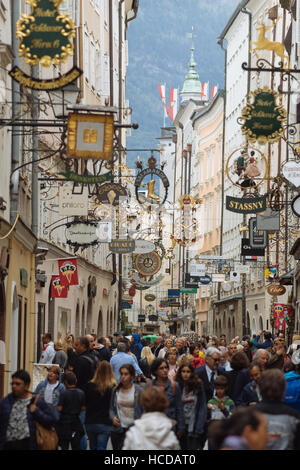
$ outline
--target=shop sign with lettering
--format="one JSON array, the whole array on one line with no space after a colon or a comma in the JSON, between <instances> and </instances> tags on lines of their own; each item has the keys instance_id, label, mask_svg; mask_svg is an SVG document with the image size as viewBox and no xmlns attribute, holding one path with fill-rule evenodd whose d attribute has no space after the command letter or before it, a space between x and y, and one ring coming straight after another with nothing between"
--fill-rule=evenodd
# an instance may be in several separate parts
<instances>
[{"instance_id":1,"label":"shop sign with lettering","mask_svg":"<svg viewBox=\"0 0 300 470\"><path fill-rule=\"evenodd\" d=\"M267 195L262 196L254 198L237 198L230 196L226 196L226 209L230 211L243 214L260 213L266 211L267 207Z\"/></svg>"},{"instance_id":2,"label":"shop sign with lettering","mask_svg":"<svg viewBox=\"0 0 300 470\"><path fill-rule=\"evenodd\" d=\"M23 14L17 22L17 37L19 40L19 53L30 66L40 65L48 68L53 64L59 66L67 60L69 56L74 55L74 48L73 39L76 35L76 30L74 20L67 15L60 13L59 7L63 0L27 0L31 6L31 10L30 14ZM79 68L75 66L65 74L55 78L43 80L29 76L22 71L19 67L15 66L10 73L11 77L21 85L27 88L38 90L52 91L63 87L73 82L81 76L82 72Z\"/></svg>"},{"instance_id":3,"label":"shop sign with lettering","mask_svg":"<svg viewBox=\"0 0 300 470\"><path fill-rule=\"evenodd\" d=\"M253 248L266 248L267 244L267 232L258 230L257 227L256 217L254 217L249 219L249 232L250 246Z\"/></svg>"},{"instance_id":4,"label":"shop sign with lettering","mask_svg":"<svg viewBox=\"0 0 300 470\"><path fill-rule=\"evenodd\" d=\"M281 172L284 179L290 183L297 189L300 187L300 162L293 160L289 160L284 163L281 168Z\"/></svg>"},{"instance_id":5,"label":"shop sign with lettering","mask_svg":"<svg viewBox=\"0 0 300 470\"><path fill-rule=\"evenodd\" d=\"M264 145L267 143L273 143L279 140L283 135L283 125L287 118L286 110L277 102L279 98L279 94L266 87L262 88L250 93L248 102L246 106L243 110L241 120L244 121L241 130L251 144L256 142L260 145Z\"/></svg>"},{"instance_id":6,"label":"shop sign with lettering","mask_svg":"<svg viewBox=\"0 0 300 470\"><path fill-rule=\"evenodd\" d=\"M97 224L91 223L78 222L74 222L66 225L66 235L67 243L72 246L90 246L95 245L99 243L98 237L96 232L97 228Z\"/></svg>"},{"instance_id":7,"label":"shop sign with lettering","mask_svg":"<svg viewBox=\"0 0 300 470\"><path fill-rule=\"evenodd\" d=\"M87 188L84 188L83 194L81 195L72 194L72 189L69 185L61 186L59 197L59 212L61 216L88 216L88 193Z\"/></svg>"},{"instance_id":8,"label":"shop sign with lettering","mask_svg":"<svg viewBox=\"0 0 300 470\"><path fill-rule=\"evenodd\" d=\"M109 249L112 253L125 254L131 253L134 252L135 248L135 241L133 240L112 240L112 241L109 245Z\"/></svg>"}]
</instances>

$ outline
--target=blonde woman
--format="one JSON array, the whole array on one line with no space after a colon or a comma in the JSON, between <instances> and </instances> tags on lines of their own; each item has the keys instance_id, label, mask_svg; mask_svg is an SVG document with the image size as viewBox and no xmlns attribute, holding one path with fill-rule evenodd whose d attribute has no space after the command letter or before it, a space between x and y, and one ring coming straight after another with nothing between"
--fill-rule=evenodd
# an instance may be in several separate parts
<instances>
[{"instance_id":1,"label":"blonde woman","mask_svg":"<svg viewBox=\"0 0 300 470\"><path fill-rule=\"evenodd\" d=\"M165 358L168 362L169 368L168 374L168 378L172 381L176 380L175 379L176 374L178 366L177 367L177 362L178 352L177 348L173 347L171 347L167 352Z\"/></svg>"},{"instance_id":2,"label":"blonde woman","mask_svg":"<svg viewBox=\"0 0 300 470\"><path fill-rule=\"evenodd\" d=\"M139 365L146 378L151 379L150 367L155 358L154 354L152 352L150 347L148 346L144 346L141 352L141 358L139 362Z\"/></svg>"},{"instance_id":3,"label":"blonde woman","mask_svg":"<svg viewBox=\"0 0 300 470\"><path fill-rule=\"evenodd\" d=\"M193 355L189 354L185 354L187 355L181 355L178 360L177 363L178 368L182 366L184 364L192 364L194 359Z\"/></svg>"},{"instance_id":4,"label":"blonde woman","mask_svg":"<svg viewBox=\"0 0 300 470\"><path fill-rule=\"evenodd\" d=\"M111 365L106 361L99 362L93 379L83 388L86 396L86 416L85 421L87 434L89 439L91 450L106 450L107 445L112 429L112 422L109 416L109 411L112 394L114 388L117 384Z\"/></svg>"}]
</instances>

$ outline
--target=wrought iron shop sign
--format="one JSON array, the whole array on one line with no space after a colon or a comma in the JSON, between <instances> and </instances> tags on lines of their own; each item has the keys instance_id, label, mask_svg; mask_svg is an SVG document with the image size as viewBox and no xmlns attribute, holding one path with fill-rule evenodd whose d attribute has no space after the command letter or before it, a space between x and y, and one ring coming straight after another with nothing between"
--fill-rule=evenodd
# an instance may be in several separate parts
<instances>
[{"instance_id":1,"label":"wrought iron shop sign","mask_svg":"<svg viewBox=\"0 0 300 470\"><path fill-rule=\"evenodd\" d=\"M31 14L27 15L23 14L21 18L17 23L17 36L20 40L19 49L19 53L29 65L34 66L40 64L44 67L50 67L52 63L59 65L67 60L68 56L74 55L74 47L72 39L75 37L76 33L74 21L67 15L62 15L58 9L63 0L30 0L31 10Z\"/></svg>"},{"instance_id":2,"label":"wrought iron shop sign","mask_svg":"<svg viewBox=\"0 0 300 470\"><path fill-rule=\"evenodd\" d=\"M243 214L260 213L266 211L267 207L267 195L262 196L254 198L237 198L230 196L226 196L226 209L230 211Z\"/></svg>"},{"instance_id":3,"label":"wrought iron shop sign","mask_svg":"<svg viewBox=\"0 0 300 470\"><path fill-rule=\"evenodd\" d=\"M86 247L98 244L99 242L98 237L96 231L98 225L90 222L73 222L66 225L66 234L67 244L71 246L78 247Z\"/></svg>"},{"instance_id":4,"label":"wrought iron shop sign","mask_svg":"<svg viewBox=\"0 0 300 470\"><path fill-rule=\"evenodd\" d=\"M17 22L17 37L19 40L19 55L24 58L25 62L31 66L35 66L39 65L49 68L52 63L59 66L74 54L74 48L73 39L76 35L76 29L73 19L66 15L60 13L59 7L63 0L26 0L31 6L31 10L30 14L23 14ZM24 87L36 90L50 91L62 88L78 79L82 74L82 70L75 66L65 74L53 79L40 79L32 77L24 73L20 68L16 66L9 73L12 78Z\"/></svg>"},{"instance_id":5,"label":"wrought iron shop sign","mask_svg":"<svg viewBox=\"0 0 300 470\"><path fill-rule=\"evenodd\" d=\"M115 206L119 205L120 197L126 197L128 193L127 192L126 188L124 188L121 184L117 183L106 183L98 188L97 191L97 201L102 203L103 204L110 204L114 206Z\"/></svg>"},{"instance_id":6,"label":"wrought iron shop sign","mask_svg":"<svg viewBox=\"0 0 300 470\"><path fill-rule=\"evenodd\" d=\"M147 203L151 205L158 205L160 206L164 204L167 198L170 184L168 179L164 172L156 167L157 163L156 159L152 156L148 161L149 168L146 169L140 172L136 178L135 183L136 195L137 201L141 204ZM161 181L163 185L164 191L164 196L162 197L158 196L155 192L156 181L153 177L158 177ZM147 190L147 195L143 197L140 193L140 188L145 186L144 180L150 175L151 180L146 184ZM160 188L157 189L160 190Z\"/></svg>"},{"instance_id":7,"label":"wrought iron shop sign","mask_svg":"<svg viewBox=\"0 0 300 470\"><path fill-rule=\"evenodd\" d=\"M279 140L283 135L283 124L286 120L287 115L286 111L277 101L279 94L271 90L267 86L262 89L259 89L249 94L249 100L242 112L241 122L243 120L242 131L249 143L254 143L257 141L259 145L264 145L267 143L273 143Z\"/></svg>"},{"instance_id":8,"label":"wrought iron shop sign","mask_svg":"<svg viewBox=\"0 0 300 470\"><path fill-rule=\"evenodd\" d=\"M28 88L35 90L50 91L56 90L62 88L78 79L83 73L79 68L75 66L67 73L57 78L49 79L39 79L31 77L23 72L19 67L15 66L9 73L10 76L22 86Z\"/></svg>"}]
</instances>

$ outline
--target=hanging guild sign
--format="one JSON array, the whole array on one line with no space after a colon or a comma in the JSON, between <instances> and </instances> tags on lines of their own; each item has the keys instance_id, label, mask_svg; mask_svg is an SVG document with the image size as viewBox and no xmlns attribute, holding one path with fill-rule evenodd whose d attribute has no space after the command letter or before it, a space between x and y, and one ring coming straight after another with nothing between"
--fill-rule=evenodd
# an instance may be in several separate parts
<instances>
[{"instance_id":1,"label":"hanging guild sign","mask_svg":"<svg viewBox=\"0 0 300 470\"><path fill-rule=\"evenodd\" d=\"M286 288L282 285L278 283L273 283L267 287L267 291L269 295L274 296L280 296L285 294L286 292Z\"/></svg>"},{"instance_id":2,"label":"hanging guild sign","mask_svg":"<svg viewBox=\"0 0 300 470\"><path fill-rule=\"evenodd\" d=\"M73 186L65 185L60 188L59 199L59 212L61 216L88 216L88 193L87 188L83 188L83 194L72 194Z\"/></svg>"},{"instance_id":3,"label":"hanging guild sign","mask_svg":"<svg viewBox=\"0 0 300 470\"><path fill-rule=\"evenodd\" d=\"M132 253L135 249L135 241L133 240L112 240L109 244L109 249L112 253L123 254L127 254Z\"/></svg>"},{"instance_id":4,"label":"hanging guild sign","mask_svg":"<svg viewBox=\"0 0 300 470\"><path fill-rule=\"evenodd\" d=\"M237 198L230 196L226 196L226 209L230 211L243 214L260 213L266 211L267 207L267 195L259 197L243 198Z\"/></svg>"},{"instance_id":5,"label":"hanging guild sign","mask_svg":"<svg viewBox=\"0 0 300 470\"><path fill-rule=\"evenodd\" d=\"M293 199L291 206L293 212L296 216L300 218L300 194Z\"/></svg>"},{"instance_id":6,"label":"hanging guild sign","mask_svg":"<svg viewBox=\"0 0 300 470\"><path fill-rule=\"evenodd\" d=\"M294 160L291 160L284 162L281 168L281 173L284 179L289 183L291 183L294 188L298 189L300 186L300 162Z\"/></svg>"},{"instance_id":7,"label":"hanging guild sign","mask_svg":"<svg viewBox=\"0 0 300 470\"><path fill-rule=\"evenodd\" d=\"M269 208L265 213L261 214L257 214L256 218L257 226L257 230L270 231L270 232L279 231L280 229L280 212L278 211L274 211Z\"/></svg>"},{"instance_id":8,"label":"hanging guild sign","mask_svg":"<svg viewBox=\"0 0 300 470\"><path fill-rule=\"evenodd\" d=\"M61 281L60 276L52 276L51 281L51 297L52 299L57 298L67 298L68 296L68 289L66 285L62 285Z\"/></svg>"},{"instance_id":9,"label":"hanging guild sign","mask_svg":"<svg viewBox=\"0 0 300 470\"><path fill-rule=\"evenodd\" d=\"M150 253L154 251L155 251L156 247L154 243L150 241L137 239L136 241L135 254L143 254Z\"/></svg>"},{"instance_id":10,"label":"hanging guild sign","mask_svg":"<svg viewBox=\"0 0 300 470\"><path fill-rule=\"evenodd\" d=\"M127 190L121 184L115 183L108 183L101 185L97 190L96 198L99 203L105 204L109 204L113 206L117 206L119 203L120 197L126 197L127 195Z\"/></svg>"},{"instance_id":11,"label":"hanging guild sign","mask_svg":"<svg viewBox=\"0 0 300 470\"><path fill-rule=\"evenodd\" d=\"M133 277L132 283L136 283L140 285L140 287L150 288L160 283L163 279L164 278L163 275L158 276L157 278L150 281L144 281L141 279L140 279L138 274L136 272Z\"/></svg>"},{"instance_id":12,"label":"hanging guild sign","mask_svg":"<svg viewBox=\"0 0 300 470\"><path fill-rule=\"evenodd\" d=\"M31 13L28 15L23 14L17 23L17 37L20 41L19 46L19 53L30 66L40 65L48 68L53 64L59 66L67 60L69 56L74 55L74 48L73 39L76 35L76 30L74 22L68 15L60 14L59 7L62 0L32 0L26 3L31 3ZM49 80L41 80L28 76L19 67L14 67L10 73L11 77L25 87L37 90L53 90L61 88L75 81L83 72L75 66L63 76Z\"/></svg>"},{"instance_id":13,"label":"hanging guild sign","mask_svg":"<svg viewBox=\"0 0 300 470\"><path fill-rule=\"evenodd\" d=\"M255 216L254 218L249 218L249 232L250 246L253 248L266 248L267 244L267 232L265 231L259 231L257 228L257 224Z\"/></svg>"},{"instance_id":14,"label":"hanging guild sign","mask_svg":"<svg viewBox=\"0 0 300 470\"><path fill-rule=\"evenodd\" d=\"M97 223L87 222L72 222L66 225L66 234L67 244L73 247L86 247L95 245L99 243L99 242L96 230L97 230Z\"/></svg>"},{"instance_id":15,"label":"hanging guild sign","mask_svg":"<svg viewBox=\"0 0 300 470\"><path fill-rule=\"evenodd\" d=\"M103 160L112 161L113 155L114 116L110 115L70 113L68 118L67 135L67 149L66 156L69 158L77 158Z\"/></svg>"},{"instance_id":16,"label":"hanging guild sign","mask_svg":"<svg viewBox=\"0 0 300 470\"><path fill-rule=\"evenodd\" d=\"M151 253L136 255L134 263L135 265L135 269L143 276L152 276L158 272L160 271L162 264L162 259L158 254L157 252L153 252Z\"/></svg>"},{"instance_id":17,"label":"hanging guild sign","mask_svg":"<svg viewBox=\"0 0 300 470\"><path fill-rule=\"evenodd\" d=\"M242 133L245 135L248 142L253 143L257 142L260 145L277 142L283 135L283 125L287 118L286 110L277 101L280 95L267 87L262 88L264 89L259 89L249 94L249 100L242 112L241 121L244 121L242 125Z\"/></svg>"},{"instance_id":18,"label":"hanging guild sign","mask_svg":"<svg viewBox=\"0 0 300 470\"><path fill-rule=\"evenodd\" d=\"M61 285L66 286L78 285L79 283L78 275L77 260L75 259L63 259L58 261L59 274L61 282Z\"/></svg>"},{"instance_id":19,"label":"hanging guild sign","mask_svg":"<svg viewBox=\"0 0 300 470\"><path fill-rule=\"evenodd\" d=\"M156 168L157 162L155 158L151 157L148 161L149 168L146 169L140 172L135 180L136 196L137 199L140 204L156 205L160 206L164 204L167 198L169 188L170 184L168 178L162 170ZM159 194L161 190L161 186L160 182L162 182L164 190L164 194L162 197L155 193L156 182ZM158 177L160 181L159 181L154 177ZM143 186L143 191L139 190ZM144 182L144 180L148 180L148 182ZM145 192L145 186L147 189Z\"/></svg>"},{"instance_id":20,"label":"hanging guild sign","mask_svg":"<svg viewBox=\"0 0 300 470\"><path fill-rule=\"evenodd\" d=\"M149 294L145 295L145 300L148 302L153 302L156 298L156 296L152 294Z\"/></svg>"}]
</instances>

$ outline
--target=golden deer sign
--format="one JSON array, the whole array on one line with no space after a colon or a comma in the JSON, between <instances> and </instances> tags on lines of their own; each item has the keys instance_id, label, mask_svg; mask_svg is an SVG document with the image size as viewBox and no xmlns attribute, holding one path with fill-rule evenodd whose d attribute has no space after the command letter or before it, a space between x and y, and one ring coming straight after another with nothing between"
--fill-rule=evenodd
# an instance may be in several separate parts
<instances>
[{"instance_id":1,"label":"golden deer sign","mask_svg":"<svg viewBox=\"0 0 300 470\"><path fill-rule=\"evenodd\" d=\"M282 65L284 68L285 59L287 62L287 67L289 70L290 64L289 56L285 54L285 48L284 44L279 42L271 41L265 37L267 31L273 28L273 26L267 26L262 22L257 22L258 27L256 28L259 33L257 42L251 41L251 48L252 48L251 52L255 53L259 50L268 50L272 51L281 58ZM253 45L257 46L254 49L252 47ZM276 22L274 22L275 27Z\"/></svg>"}]
</instances>

